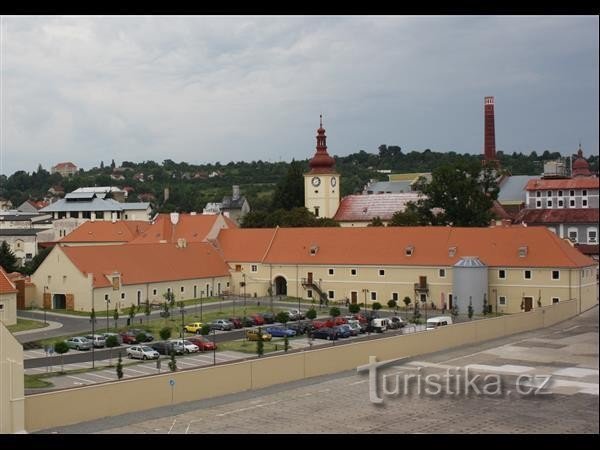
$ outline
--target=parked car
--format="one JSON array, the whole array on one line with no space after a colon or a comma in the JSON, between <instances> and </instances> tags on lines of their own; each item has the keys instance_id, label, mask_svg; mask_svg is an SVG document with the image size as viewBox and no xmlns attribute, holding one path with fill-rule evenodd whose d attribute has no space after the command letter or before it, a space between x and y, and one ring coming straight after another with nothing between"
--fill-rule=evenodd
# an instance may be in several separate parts
<instances>
[{"instance_id":1,"label":"parked car","mask_svg":"<svg viewBox=\"0 0 600 450\"><path fill-rule=\"evenodd\" d=\"M243 325L242 320L238 317L231 317L227 320L233 324L234 329L238 329L243 327Z\"/></svg>"},{"instance_id":2,"label":"parked car","mask_svg":"<svg viewBox=\"0 0 600 450\"><path fill-rule=\"evenodd\" d=\"M261 314L252 314L248 317L254 322L254 325L264 325L265 323L265 321Z\"/></svg>"},{"instance_id":3,"label":"parked car","mask_svg":"<svg viewBox=\"0 0 600 450\"><path fill-rule=\"evenodd\" d=\"M350 327L346 324L342 325L339 325L332 328L337 332L338 336L338 337L345 338L352 336L352 332Z\"/></svg>"},{"instance_id":4,"label":"parked car","mask_svg":"<svg viewBox=\"0 0 600 450\"><path fill-rule=\"evenodd\" d=\"M312 321L308 320L300 320L298 321L285 324L287 328L296 332L296 335L302 335L312 330L313 329L312 325Z\"/></svg>"},{"instance_id":5,"label":"parked car","mask_svg":"<svg viewBox=\"0 0 600 450\"><path fill-rule=\"evenodd\" d=\"M195 323L188 324L184 326L185 331L192 333L199 334L203 326L203 323L199 322L193 322Z\"/></svg>"},{"instance_id":6,"label":"parked car","mask_svg":"<svg viewBox=\"0 0 600 450\"><path fill-rule=\"evenodd\" d=\"M255 324L254 320L249 317L243 317L241 320L243 327L251 327L255 325Z\"/></svg>"},{"instance_id":7,"label":"parked car","mask_svg":"<svg viewBox=\"0 0 600 450\"><path fill-rule=\"evenodd\" d=\"M196 337L191 337L187 339L188 341L197 346L198 346L201 352L208 351L216 350L217 349L217 345L210 340L202 336L198 336Z\"/></svg>"},{"instance_id":8,"label":"parked car","mask_svg":"<svg viewBox=\"0 0 600 450\"><path fill-rule=\"evenodd\" d=\"M400 317L396 316L393 316L388 319L390 319L389 328L392 329L398 329L402 328L407 324Z\"/></svg>"},{"instance_id":9,"label":"parked car","mask_svg":"<svg viewBox=\"0 0 600 450\"><path fill-rule=\"evenodd\" d=\"M305 316L300 310L296 309L292 309L287 311L289 317L291 321L295 321L304 319L306 317Z\"/></svg>"},{"instance_id":10,"label":"parked car","mask_svg":"<svg viewBox=\"0 0 600 450\"><path fill-rule=\"evenodd\" d=\"M154 336L152 334L145 330L141 329L130 329L127 331L134 333L135 337L136 336L142 333L145 334L146 337L145 342L150 342L154 340Z\"/></svg>"},{"instance_id":11,"label":"parked car","mask_svg":"<svg viewBox=\"0 0 600 450\"><path fill-rule=\"evenodd\" d=\"M86 339L90 340L95 348L101 348L105 347L105 338L103 335L95 334L93 335L85 335Z\"/></svg>"},{"instance_id":12,"label":"parked car","mask_svg":"<svg viewBox=\"0 0 600 450\"><path fill-rule=\"evenodd\" d=\"M126 353L128 358L133 358L146 360L149 359L157 359L161 356L156 350L148 346L144 345L135 345L127 348Z\"/></svg>"},{"instance_id":13,"label":"parked car","mask_svg":"<svg viewBox=\"0 0 600 450\"><path fill-rule=\"evenodd\" d=\"M269 312L264 312L266 313L259 314L261 315L263 319L265 324L273 324L275 321L275 316L273 313Z\"/></svg>"},{"instance_id":14,"label":"parked car","mask_svg":"<svg viewBox=\"0 0 600 450\"><path fill-rule=\"evenodd\" d=\"M359 321L355 319L350 319L352 320L348 320L348 324L347 324L350 328L356 332L355 336L356 335L360 333L364 333L366 329L366 327L361 327L361 325Z\"/></svg>"},{"instance_id":15,"label":"parked car","mask_svg":"<svg viewBox=\"0 0 600 450\"><path fill-rule=\"evenodd\" d=\"M340 330L343 330L344 334L347 332L348 333L348 337L352 336L356 336L361 332L347 324L343 324L345 325L340 325L336 327ZM343 336L341 337L345 337L347 336Z\"/></svg>"},{"instance_id":16,"label":"parked car","mask_svg":"<svg viewBox=\"0 0 600 450\"><path fill-rule=\"evenodd\" d=\"M233 329L233 324L227 320L223 319L217 319L210 323L211 330L216 330L229 331Z\"/></svg>"},{"instance_id":17,"label":"parked car","mask_svg":"<svg viewBox=\"0 0 600 450\"><path fill-rule=\"evenodd\" d=\"M120 334L121 340L123 344L135 344L137 343L137 339L136 334L130 331L126 331L121 333Z\"/></svg>"},{"instance_id":18,"label":"parked car","mask_svg":"<svg viewBox=\"0 0 600 450\"><path fill-rule=\"evenodd\" d=\"M429 318L427 321L426 330L432 330L437 328L441 326L452 325L453 323L452 318L449 316L439 316L437 317Z\"/></svg>"},{"instance_id":19,"label":"parked car","mask_svg":"<svg viewBox=\"0 0 600 450\"><path fill-rule=\"evenodd\" d=\"M246 339L250 341L258 341L259 339L259 330L257 329L246 330ZM262 332L262 340L265 341L271 341L272 337L272 335L268 333L264 332Z\"/></svg>"},{"instance_id":20,"label":"parked car","mask_svg":"<svg viewBox=\"0 0 600 450\"><path fill-rule=\"evenodd\" d=\"M177 352L188 353L194 353L199 351L199 347L188 340L176 339L168 341L173 345L173 347Z\"/></svg>"},{"instance_id":21,"label":"parked car","mask_svg":"<svg viewBox=\"0 0 600 450\"><path fill-rule=\"evenodd\" d=\"M380 333L386 331L390 322L390 320L386 318L375 318L371 320L371 324L373 331Z\"/></svg>"},{"instance_id":22,"label":"parked car","mask_svg":"<svg viewBox=\"0 0 600 450\"><path fill-rule=\"evenodd\" d=\"M114 336L116 337L119 344L120 345L124 344L123 343L123 340L121 336L117 333L114 333L110 332L108 333L104 333L101 335L105 338L105 342L110 336Z\"/></svg>"},{"instance_id":23,"label":"parked car","mask_svg":"<svg viewBox=\"0 0 600 450\"><path fill-rule=\"evenodd\" d=\"M310 336L314 339L338 340L338 333L334 329L326 327L322 327L311 332Z\"/></svg>"},{"instance_id":24,"label":"parked car","mask_svg":"<svg viewBox=\"0 0 600 450\"><path fill-rule=\"evenodd\" d=\"M325 320L313 320L312 323L313 329L315 329L328 328L327 323L329 321Z\"/></svg>"},{"instance_id":25,"label":"parked car","mask_svg":"<svg viewBox=\"0 0 600 450\"><path fill-rule=\"evenodd\" d=\"M282 326L270 326L272 327L267 327L265 331L270 334L274 337L284 337L286 336L291 337L296 335L296 331L286 328Z\"/></svg>"},{"instance_id":26,"label":"parked car","mask_svg":"<svg viewBox=\"0 0 600 450\"><path fill-rule=\"evenodd\" d=\"M184 352L183 347L174 348L173 344L167 341L161 341L155 342L149 346L159 353L165 355L170 355L173 350L177 354L183 354Z\"/></svg>"},{"instance_id":27,"label":"parked car","mask_svg":"<svg viewBox=\"0 0 600 450\"><path fill-rule=\"evenodd\" d=\"M87 350L91 349L93 343L84 337L78 336L76 337L72 337L68 339L65 341L67 344L69 348L71 348L79 350Z\"/></svg>"}]
</instances>

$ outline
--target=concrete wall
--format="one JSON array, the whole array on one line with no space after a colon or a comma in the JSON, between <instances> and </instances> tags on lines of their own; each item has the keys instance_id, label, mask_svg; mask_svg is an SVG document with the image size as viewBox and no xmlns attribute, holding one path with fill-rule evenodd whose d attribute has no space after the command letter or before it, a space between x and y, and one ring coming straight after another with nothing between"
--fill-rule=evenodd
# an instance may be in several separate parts
<instances>
[{"instance_id":1,"label":"concrete wall","mask_svg":"<svg viewBox=\"0 0 600 450\"><path fill-rule=\"evenodd\" d=\"M578 308L577 302L569 301L523 313L457 324L428 331L320 349L245 361L234 363L82 387L27 396L25 400L25 418L27 431L34 431L169 405L171 401L170 379L174 379L173 402L179 403L192 401L229 394L352 369L369 362L369 356L375 356L380 360L411 357L552 325L576 315Z\"/></svg>"},{"instance_id":2,"label":"concrete wall","mask_svg":"<svg viewBox=\"0 0 600 450\"><path fill-rule=\"evenodd\" d=\"M17 318L16 314L17 308L17 293L0 293L0 322L7 326L12 325L17 323Z\"/></svg>"},{"instance_id":3,"label":"concrete wall","mask_svg":"<svg viewBox=\"0 0 600 450\"><path fill-rule=\"evenodd\" d=\"M25 405L24 394L23 352L22 347L0 321L0 434L21 432L25 430L24 409Z\"/></svg>"}]
</instances>

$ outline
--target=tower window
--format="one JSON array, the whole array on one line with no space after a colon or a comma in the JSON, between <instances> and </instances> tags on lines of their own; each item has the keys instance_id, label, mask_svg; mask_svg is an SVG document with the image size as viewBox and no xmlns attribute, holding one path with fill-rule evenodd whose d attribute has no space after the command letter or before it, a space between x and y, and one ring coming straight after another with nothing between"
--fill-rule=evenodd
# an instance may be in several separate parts
<instances>
[{"instance_id":1,"label":"tower window","mask_svg":"<svg viewBox=\"0 0 600 450\"><path fill-rule=\"evenodd\" d=\"M319 208L320 207L316 206L314 208L314 213L316 217L319 217Z\"/></svg>"}]
</instances>

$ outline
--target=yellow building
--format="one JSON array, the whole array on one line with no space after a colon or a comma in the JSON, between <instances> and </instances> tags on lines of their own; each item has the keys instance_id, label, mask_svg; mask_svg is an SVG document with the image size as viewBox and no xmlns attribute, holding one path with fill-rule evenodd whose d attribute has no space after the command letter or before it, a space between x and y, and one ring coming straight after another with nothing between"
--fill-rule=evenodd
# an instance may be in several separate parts
<instances>
[{"instance_id":1,"label":"yellow building","mask_svg":"<svg viewBox=\"0 0 600 450\"><path fill-rule=\"evenodd\" d=\"M0 322L7 326L13 325L17 323L16 311L17 309L17 290L14 284L11 282L3 268L0 265Z\"/></svg>"}]
</instances>

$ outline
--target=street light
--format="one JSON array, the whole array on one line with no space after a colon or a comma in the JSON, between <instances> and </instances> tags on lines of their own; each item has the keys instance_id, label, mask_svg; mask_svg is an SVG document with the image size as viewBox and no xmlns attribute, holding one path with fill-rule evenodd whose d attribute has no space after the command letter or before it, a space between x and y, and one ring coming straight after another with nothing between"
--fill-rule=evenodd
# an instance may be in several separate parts
<instances>
[{"instance_id":1,"label":"street light","mask_svg":"<svg viewBox=\"0 0 600 450\"><path fill-rule=\"evenodd\" d=\"M92 337L91 341L92 345L91 344L92 356L92 368L95 368L94 348L95 338L95 328L96 316L94 308L92 308L92 310L90 320L92 327Z\"/></svg>"},{"instance_id":2,"label":"street light","mask_svg":"<svg viewBox=\"0 0 600 450\"><path fill-rule=\"evenodd\" d=\"M365 288L363 288L362 291L364 294L365 301L364 302L365 311L367 311L367 294L369 293L369 289ZM366 319L368 320L367 327L367 332L369 336L371 327L370 319ZM366 318L366 313L365 316Z\"/></svg>"},{"instance_id":3,"label":"street light","mask_svg":"<svg viewBox=\"0 0 600 450\"><path fill-rule=\"evenodd\" d=\"M184 305L181 301L179 305L182 319L181 330L181 337L183 340L184 336Z\"/></svg>"},{"instance_id":4,"label":"street light","mask_svg":"<svg viewBox=\"0 0 600 450\"><path fill-rule=\"evenodd\" d=\"M214 328L212 329L213 337L213 365L216 365L216 339L215 341L216 328Z\"/></svg>"},{"instance_id":5,"label":"street light","mask_svg":"<svg viewBox=\"0 0 600 450\"><path fill-rule=\"evenodd\" d=\"M246 307L246 276L244 272L242 275L243 279L244 295L244 307Z\"/></svg>"},{"instance_id":6,"label":"street light","mask_svg":"<svg viewBox=\"0 0 600 450\"><path fill-rule=\"evenodd\" d=\"M106 303L106 331L108 334L109 330L109 309L110 299L107 298L105 299Z\"/></svg>"},{"instance_id":7,"label":"street light","mask_svg":"<svg viewBox=\"0 0 600 450\"><path fill-rule=\"evenodd\" d=\"M200 294L200 320L202 323L203 313L203 291L201 291Z\"/></svg>"}]
</instances>

